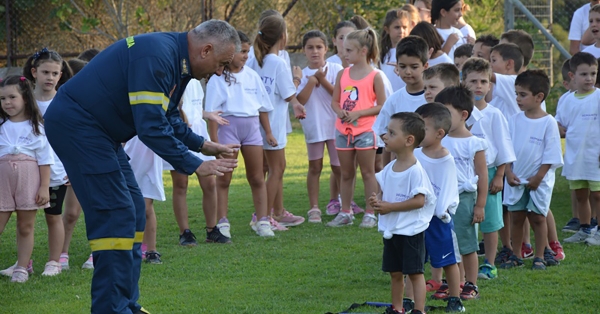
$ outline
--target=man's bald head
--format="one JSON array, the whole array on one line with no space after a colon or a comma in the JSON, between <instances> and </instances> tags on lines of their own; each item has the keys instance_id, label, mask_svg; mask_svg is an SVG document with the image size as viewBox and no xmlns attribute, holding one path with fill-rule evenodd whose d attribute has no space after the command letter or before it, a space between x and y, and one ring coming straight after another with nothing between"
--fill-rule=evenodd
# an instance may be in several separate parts
<instances>
[{"instance_id":1,"label":"man's bald head","mask_svg":"<svg viewBox=\"0 0 600 314\"><path fill-rule=\"evenodd\" d=\"M188 50L192 74L197 79L207 78L214 74L221 75L224 67L232 61L234 53L241 51L241 43L237 31L231 25L224 21L216 20L210 20L200 24L195 28L188 32Z\"/></svg>"}]
</instances>

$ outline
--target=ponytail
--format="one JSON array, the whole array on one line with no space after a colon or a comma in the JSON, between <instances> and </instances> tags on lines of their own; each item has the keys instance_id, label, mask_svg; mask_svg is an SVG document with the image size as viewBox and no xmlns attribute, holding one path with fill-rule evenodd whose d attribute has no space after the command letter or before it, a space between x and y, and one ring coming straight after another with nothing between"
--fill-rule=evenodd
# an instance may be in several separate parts
<instances>
[{"instance_id":1,"label":"ponytail","mask_svg":"<svg viewBox=\"0 0 600 314\"><path fill-rule=\"evenodd\" d=\"M286 28L285 20L280 16L272 15L264 18L260 21L259 30L254 42L254 46L255 58L262 69L264 58L269 52L273 46L279 42L285 34Z\"/></svg>"},{"instance_id":2,"label":"ponytail","mask_svg":"<svg viewBox=\"0 0 600 314\"><path fill-rule=\"evenodd\" d=\"M35 83L35 79L31 73L33 68L37 69L42 63L49 61L56 62L61 64L61 77L58 82L56 88L57 89L68 80L73 76L72 70L67 62L56 51L43 48L28 58L25 65L23 69L23 76L29 80Z\"/></svg>"},{"instance_id":3,"label":"ponytail","mask_svg":"<svg viewBox=\"0 0 600 314\"><path fill-rule=\"evenodd\" d=\"M73 72L68 62L63 59L62 62L62 66L61 68L62 74L57 84L56 89L60 88L66 82L73 77Z\"/></svg>"}]
</instances>

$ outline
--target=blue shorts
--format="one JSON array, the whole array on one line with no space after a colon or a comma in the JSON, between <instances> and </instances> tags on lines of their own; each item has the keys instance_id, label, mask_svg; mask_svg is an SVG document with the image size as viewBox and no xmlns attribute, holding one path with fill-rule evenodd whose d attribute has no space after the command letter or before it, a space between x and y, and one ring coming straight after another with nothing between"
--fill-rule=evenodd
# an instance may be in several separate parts
<instances>
[{"instance_id":1,"label":"blue shorts","mask_svg":"<svg viewBox=\"0 0 600 314\"><path fill-rule=\"evenodd\" d=\"M488 192L487 196L486 205L484 209L485 217L483 221L478 225L482 233L489 233L497 231L504 227L503 219L502 200L502 191L496 194L492 194ZM488 168L488 187L495 176L497 171L497 167Z\"/></svg>"},{"instance_id":2,"label":"blue shorts","mask_svg":"<svg viewBox=\"0 0 600 314\"><path fill-rule=\"evenodd\" d=\"M426 249L429 255L431 266L436 268L440 268L461 262L461 258L458 247L458 243L454 229L454 225L453 221L447 224L443 222L437 217L433 216L428 228L425 232L425 243Z\"/></svg>"}]
</instances>

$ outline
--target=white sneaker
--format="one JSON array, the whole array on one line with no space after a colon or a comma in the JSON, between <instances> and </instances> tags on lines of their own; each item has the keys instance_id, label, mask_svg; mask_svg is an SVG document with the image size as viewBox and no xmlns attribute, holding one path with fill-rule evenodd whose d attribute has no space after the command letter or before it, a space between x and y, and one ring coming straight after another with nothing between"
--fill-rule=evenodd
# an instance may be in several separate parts
<instances>
[{"instance_id":1,"label":"white sneaker","mask_svg":"<svg viewBox=\"0 0 600 314\"><path fill-rule=\"evenodd\" d=\"M361 225L360 223L359 227L364 228L372 228L377 226L377 219L375 215L373 214L365 213L362 220Z\"/></svg>"},{"instance_id":2,"label":"white sneaker","mask_svg":"<svg viewBox=\"0 0 600 314\"><path fill-rule=\"evenodd\" d=\"M351 214L346 213L342 212L339 212L335 218L327 224L327 226L332 227L340 227L350 225L354 224L353 223L353 215Z\"/></svg>"},{"instance_id":3,"label":"white sneaker","mask_svg":"<svg viewBox=\"0 0 600 314\"><path fill-rule=\"evenodd\" d=\"M231 238L230 229L230 223L228 222L223 222L225 223L220 223L216 225L220 232L225 236L229 238Z\"/></svg>"},{"instance_id":4,"label":"white sneaker","mask_svg":"<svg viewBox=\"0 0 600 314\"><path fill-rule=\"evenodd\" d=\"M9 276L7 277L12 277L12 275L14 270L17 266L18 262L17 261L14 265L6 269L0 271L0 275ZM32 264L32 262L34 261L30 260L27 266L26 271L30 274L32 274L34 272Z\"/></svg>"},{"instance_id":5,"label":"white sneaker","mask_svg":"<svg viewBox=\"0 0 600 314\"><path fill-rule=\"evenodd\" d=\"M94 269L93 258L92 254L91 253L89 257L86 261L82 266L82 269Z\"/></svg>"},{"instance_id":6,"label":"white sneaker","mask_svg":"<svg viewBox=\"0 0 600 314\"><path fill-rule=\"evenodd\" d=\"M564 239L563 242L568 243L580 243L585 242L587 238L591 237L591 235L585 232L581 229L579 231L570 237Z\"/></svg>"},{"instance_id":7,"label":"white sneaker","mask_svg":"<svg viewBox=\"0 0 600 314\"><path fill-rule=\"evenodd\" d=\"M55 276L61 273L62 268L60 263L55 261L50 261L45 264L45 269L43 273L41 274L44 276Z\"/></svg>"},{"instance_id":8,"label":"white sneaker","mask_svg":"<svg viewBox=\"0 0 600 314\"><path fill-rule=\"evenodd\" d=\"M257 221L255 225L256 229L255 230L258 235L262 237L270 237L274 236L274 233L272 229L271 230L271 225L269 221Z\"/></svg>"},{"instance_id":9,"label":"white sneaker","mask_svg":"<svg viewBox=\"0 0 600 314\"><path fill-rule=\"evenodd\" d=\"M29 276L28 272L25 268L21 267L15 267L11 275L11 282L16 282L23 283L27 281Z\"/></svg>"},{"instance_id":10,"label":"white sneaker","mask_svg":"<svg viewBox=\"0 0 600 314\"><path fill-rule=\"evenodd\" d=\"M586 244L596 246L600 246L600 232L596 232L593 236L588 237L585 241Z\"/></svg>"}]
</instances>

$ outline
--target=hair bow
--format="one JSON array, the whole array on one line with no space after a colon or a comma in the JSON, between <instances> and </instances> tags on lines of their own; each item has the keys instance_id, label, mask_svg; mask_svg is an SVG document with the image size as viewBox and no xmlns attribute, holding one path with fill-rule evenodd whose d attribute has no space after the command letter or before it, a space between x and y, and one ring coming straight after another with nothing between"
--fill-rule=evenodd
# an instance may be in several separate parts
<instances>
[{"instance_id":1,"label":"hair bow","mask_svg":"<svg viewBox=\"0 0 600 314\"><path fill-rule=\"evenodd\" d=\"M37 59L42 56L41 55L49 52L49 50L45 47L43 48L39 51L34 54L33 59L33 60L37 60Z\"/></svg>"},{"instance_id":2,"label":"hair bow","mask_svg":"<svg viewBox=\"0 0 600 314\"><path fill-rule=\"evenodd\" d=\"M26 80L26 77L22 76L21 75L20 80L22 82Z\"/></svg>"}]
</instances>

